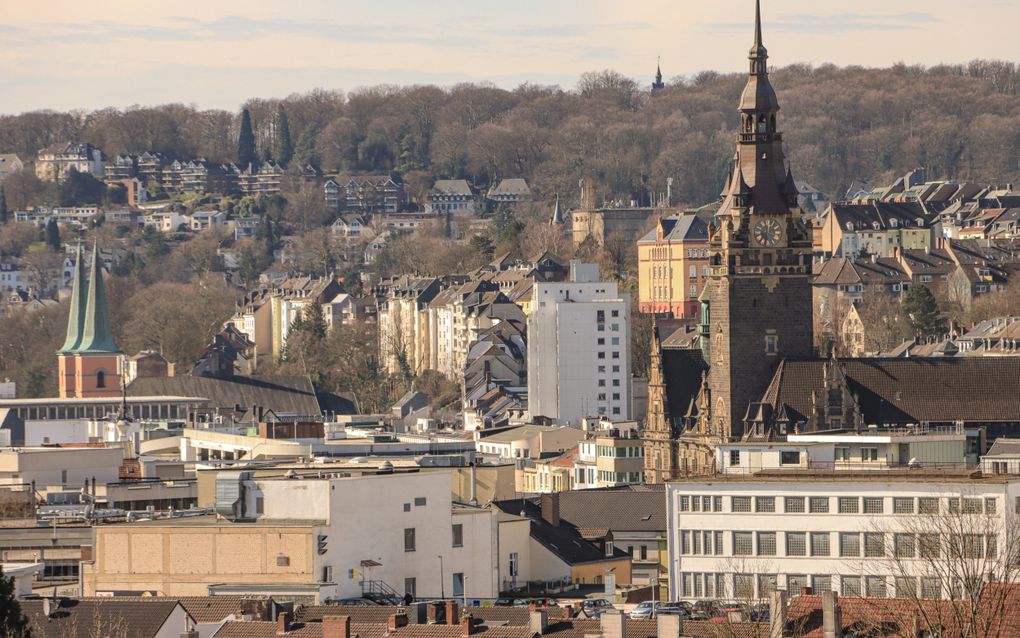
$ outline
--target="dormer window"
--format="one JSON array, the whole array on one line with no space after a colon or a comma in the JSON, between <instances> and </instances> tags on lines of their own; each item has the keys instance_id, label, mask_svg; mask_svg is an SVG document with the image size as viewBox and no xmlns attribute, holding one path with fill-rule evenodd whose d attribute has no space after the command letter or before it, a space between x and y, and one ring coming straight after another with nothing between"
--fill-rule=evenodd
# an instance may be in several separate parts
<instances>
[{"instance_id":1,"label":"dormer window","mask_svg":"<svg viewBox=\"0 0 1020 638\"><path fill-rule=\"evenodd\" d=\"M852 231L854 230L854 226L852 222L847 222L846 224L846 228L848 231Z\"/></svg>"},{"instance_id":2,"label":"dormer window","mask_svg":"<svg viewBox=\"0 0 1020 638\"><path fill-rule=\"evenodd\" d=\"M894 219L891 219L890 222L891 227L893 228L897 228L898 226L898 220Z\"/></svg>"}]
</instances>

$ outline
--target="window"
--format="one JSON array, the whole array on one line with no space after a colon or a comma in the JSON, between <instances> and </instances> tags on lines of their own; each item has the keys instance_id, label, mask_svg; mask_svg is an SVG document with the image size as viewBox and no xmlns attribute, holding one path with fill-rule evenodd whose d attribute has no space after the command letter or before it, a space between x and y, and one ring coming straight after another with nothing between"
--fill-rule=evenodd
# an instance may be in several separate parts
<instances>
[{"instance_id":1,"label":"window","mask_svg":"<svg viewBox=\"0 0 1020 638\"><path fill-rule=\"evenodd\" d=\"M452 574L453 590L453 597L460 597L465 595L464 589L465 583L464 573L456 572Z\"/></svg>"},{"instance_id":2,"label":"window","mask_svg":"<svg viewBox=\"0 0 1020 638\"><path fill-rule=\"evenodd\" d=\"M832 586L832 579L831 575L823 574L817 574L811 576L812 586L815 593L818 593L831 590Z\"/></svg>"},{"instance_id":3,"label":"window","mask_svg":"<svg viewBox=\"0 0 1020 638\"><path fill-rule=\"evenodd\" d=\"M749 556L753 554L752 536L752 532L733 532L733 554L739 556Z\"/></svg>"},{"instance_id":4,"label":"window","mask_svg":"<svg viewBox=\"0 0 1020 638\"><path fill-rule=\"evenodd\" d=\"M777 590L777 579L776 575L764 574L760 574L758 577L759 597L765 598Z\"/></svg>"},{"instance_id":5,"label":"window","mask_svg":"<svg viewBox=\"0 0 1020 638\"><path fill-rule=\"evenodd\" d=\"M942 591L941 582L939 577L921 577L921 598L926 599L942 599Z\"/></svg>"},{"instance_id":6,"label":"window","mask_svg":"<svg viewBox=\"0 0 1020 638\"><path fill-rule=\"evenodd\" d=\"M734 574L733 592L735 598L747 600L754 598L755 594L754 589L754 577L750 574Z\"/></svg>"},{"instance_id":7,"label":"window","mask_svg":"<svg viewBox=\"0 0 1020 638\"><path fill-rule=\"evenodd\" d=\"M453 524L452 527L452 547L463 547L463 524Z\"/></svg>"},{"instance_id":8,"label":"window","mask_svg":"<svg viewBox=\"0 0 1020 638\"><path fill-rule=\"evenodd\" d=\"M740 450L731 450L729 453L729 466L740 466Z\"/></svg>"},{"instance_id":9,"label":"window","mask_svg":"<svg viewBox=\"0 0 1020 638\"><path fill-rule=\"evenodd\" d=\"M861 457L861 462L878 461L878 448L870 447L862 447L860 451Z\"/></svg>"},{"instance_id":10,"label":"window","mask_svg":"<svg viewBox=\"0 0 1020 638\"><path fill-rule=\"evenodd\" d=\"M404 578L404 587L405 593L410 595L412 598L416 597L416 579L412 577L413 578Z\"/></svg>"},{"instance_id":11,"label":"window","mask_svg":"<svg viewBox=\"0 0 1020 638\"><path fill-rule=\"evenodd\" d=\"M865 557L885 557L884 533L864 533L865 549Z\"/></svg>"},{"instance_id":12,"label":"window","mask_svg":"<svg viewBox=\"0 0 1020 638\"><path fill-rule=\"evenodd\" d=\"M800 462L800 451L781 451L780 458L780 465L798 465Z\"/></svg>"},{"instance_id":13,"label":"window","mask_svg":"<svg viewBox=\"0 0 1020 638\"><path fill-rule=\"evenodd\" d=\"M687 496L679 496L679 505L678 507L679 511L690 511L690 498Z\"/></svg>"},{"instance_id":14,"label":"window","mask_svg":"<svg viewBox=\"0 0 1020 638\"><path fill-rule=\"evenodd\" d=\"M893 497L893 512L896 514L914 514L914 499L909 497Z\"/></svg>"},{"instance_id":15,"label":"window","mask_svg":"<svg viewBox=\"0 0 1020 638\"><path fill-rule=\"evenodd\" d=\"M916 544L914 534L901 533L894 535L894 555L898 558L914 558L916 551Z\"/></svg>"},{"instance_id":16,"label":"window","mask_svg":"<svg viewBox=\"0 0 1020 638\"><path fill-rule=\"evenodd\" d=\"M939 513L939 499L936 497L918 497L918 514L935 514Z\"/></svg>"},{"instance_id":17,"label":"window","mask_svg":"<svg viewBox=\"0 0 1020 638\"><path fill-rule=\"evenodd\" d=\"M105 377L105 372L100 370L96 374L96 388L106 388Z\"/></svg>"},{"instance_id":18,"label":"window","mask_svg":"<svg viewBox=\"0 0 1020 638\"><path fill-rule=\"evenodd\" d=\"M714 531L714 544L715 554L719 555L723 554L724 547L723 546L723 531Z\"/></svg>"},{"instance_id":19,"label":"window","mask_svg":"<svg viewBox=\"0 0 1020 638\"><path fill-rule=\"evenodd\" d=\"M850 462L850 448L843 446L836 446L835 449L835 461L840 462Z\"/></svg>"},{"instance_id":20,"label":"window","mask_svg":"<svg viewBox=\"0 0 1020 638\"><path fill-rule=\"evenodd\" d=\"M713 510L720 513L723 509L722 502L722 496L712 496L713 504Z\"/></svg>"},{"instance_id":21,"label":"window","mask_svg":"<svg viewBox=\"0 0 1020 638\"><path fill-rule=\"evenodd\" d=\"M805 532L786 532L786 556L807 556L806 544L807 536Z\"/></svg>"},{"instance_id":22,"label":"window","mask_svg":"<svg viewBox=\"0 0 1020 638\"><path fill-rule=\"evenodd\" d=\"M918 554L920 558L938 558L940 555L940 543L938 534L929 534L928 533L918 535Z\"/></svg>"},{"instance_id":23,"label":"window","mask_svg":"<svg viewBox=\"0 0 1020 638\"><path fill-rule=\"evenodd\" d=\"M708 496L702 496L702 511L708 512L712 510L712 498ZM638 449L634 448L636 450Z\"/></svg>"},{"instance_id":24,"label":"window","mask_svg":"<svg viewBox=\"0 0 1020 638\"><path fill-rule=\"evenodd\" d=\"M879 514L884 513L884 499L880 497L865 497L863 500L863 511L867 514Z\"/></svg>"},{"instance_id":25,"label":"window","mask_svg":"<svg viewBox=\"0 0 1020 638\"><path fill-rule=\"evenodd\" d=\"M830 534L827 532L813 532L811 535L811 556L825 557L830 556Z\"/></svg>"},{"instance_id":26,"label":"window","mask_svg":"<svg viewBox=\"0 0 1020 638\"><path fill-rule=\"evenodd\" d=\"M758 550L758 556L776 556L776 532L757 532Z\"/></svg>"},{"instance_id":27,"label":"window","mask_svg":"<svg viewBox=\"0 0 1020 638\"><path fill-rule=\"evenodd\" d=\"M769 355L774 355L778 353L778 335L766 335L765 340L765 353Z\"/></svg>"},{"instance_id":28,"label":"window","mask_svg":"<svg viewBox=\"0 0 1020 638\"><path fill-rule=\"evenodd\" d=\"M785 497L784 502L784 511L787 513L805 513L805 501L804 497Z\"/></svg>"},{"instance_id":29,"label":"window","mask_svg":"<svg viewBox=\"0 0 1020 638\"><path fill-rule=\"evenodd\" d=\"M829 513L829 497L810 497L809 502L810 513Z\"/></svg>"},{"instance_id":30,"label":"window","mask_svg":"<svg viewBox=\"0 0 1020 638\"><path fill-rule=\"evenodd\" d=\"M861 581L860 577L841 576L842 596L858 596L862 595Z\"/></svg>"},{"instance_id":31,"label":"window","mask_svg":"<svg viewBox=\"0 0 1020 638\"><path fill-rule=\"evenodd\" d=\"M979 534L963 534L963 557L969 559L977 559L983 557L983 537Z\"/></svg>"},{"instance_id":32,"label":"window","mask_svg":"<svg viewBox=\"0 0 1020 638\"><path fill-rule=\"evenodd\" d=\"M913 577L897 576L894 581L895 587L895 596L899 598L912 598L916 597L918 592L917 585L917 579Z\"/></svg>"},{"instance_id":33,"label":"window","mask_svg":"<svg viewBox=\"0 0 1020 638\"><path fill-rule=\"evenodd\" d=\"M598 338L597 339L597 345L601 346L605 345L605 338L601 337L600 337Z\"/></svg>"},{"instance_id":34,"label":"window","mask_svg":"<svg viewBox=\"0 0 1020 638\"><path fill-rule=\"evenodd\" d=\"M860 535L857 533L839 533L839 549L841 557L860 557Z\"/></svg>"},{"instance_id":35,"label":"window","mask_svg":"<svg viewBox=\"0 0 1020 638\"><path fill-rule=\"evenodd\" d=\"M688 530L682 530L680 535L681 541L681 554L685 555L691 553L691 532Z\"/></svg>"},{"instance_id":36,"label":"window","mask_svg":"<svg viewBox=\"0 0 1020 638\"><path fill-rule=\"evenodd\" d=\"M731 512L751 512L751 497L747 496L734 496L731 500Z\"/></svg>"},{"instance_id":37,"label":"window","mask_svg":"<svg viewBox=\"0 0 1020 638\"><path fill-rule=\"evenodd\" d=\"M426 497L416 497L414 500L414 504L416 507L425 506L426 504Z\"/></svg>"},{"instance_id":38,"label":"window","mask_svg":"<svg viewBox=\"0 0 1020 638\"><path fill-rule=\"evenodd\" d=\"M984 499L985 507L985 514L992 515L996 514L997 510L997 499L993 497L987 497Z\"/></svg>"},{"instance_id":39,"label":"window","mask_svg":"<svg viewBox=\"0 0 1020 638\"><path fill-rule=\"evenodd\" d=\"M867 588L866 595L870 597L876 597L883 598L887 596L887 586L886 577L882 576L867 576L865 582Z\"/></svg>"},{"instance_id":40,"label":"window","mask_svg":"<svg viewBox=\"0 0 1020 638\"><path fill-rule=\"evenodd\" d=\"M982 500L978 498L962 498L963 506L963 513L968 514L976 514L982 512Z\"/></svg>"},{"instance_id":41,"label":"window","mask_svg":"<svg viewBox=\"0 0 1020 638\"><path fill-rule=\"evenodd\" d=\"M997 536L994 534L987 534L985 538L985 549L986 557L990 559L998 559L997 550Z\"/></svg>"},{"instance_id":42,"label":"window","mask_svg":"<svg viewBox=\"0 0 1020 638\"><path fill-rule=\"evenodd\" d=\"M404 552L412 552L416 550L415 543L415 528L404 528Z\"/></svg>"},{"instance_id":43,"label":"window","mask_svg":"<svg viewBox=\"0 0 1020 638\"><path fill-rule=\"evenodd\" d=\"M755 497L755 511L760 513L764 512L766 513L775 511L775 497Z\"/></svg>"},{"instance_id":44,"label":"window","mask_svg":"<svg viewBox=\"0 0 1020 638\"><path fill-rule=\"evenodd\" d=\"M792 595L794 595L802 589L808 587L808 579L807 575L797 574L787 575L787 590Z\"/></svg>"},{"instance_id":45,"label":"window","mask_svg":"<svg viewBox=\"0 0 1020 638\"><path fill-rule=\"evenodd\" d=\"M859 499L856 497L839 497L839 513L843 514L850 513L855 514L859 512Z\"/></svg>"}]
</instances>

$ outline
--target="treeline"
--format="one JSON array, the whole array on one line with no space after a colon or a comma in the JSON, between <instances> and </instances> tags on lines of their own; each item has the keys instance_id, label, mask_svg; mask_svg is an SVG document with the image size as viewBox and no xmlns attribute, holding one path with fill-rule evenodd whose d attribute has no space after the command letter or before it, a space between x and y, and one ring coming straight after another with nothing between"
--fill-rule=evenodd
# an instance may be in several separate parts
<instances>
[{"instance_id":1,"label":"treeline","mask_svg":"<svg viewBox=\"0 0 1020 638\"><path fill-rule=\"evenodd\" d=\"M448 88L379 86L346 93L319 90L278 100L252 99L242 106L250 111L260 157L273 157L278 108L284 106L293 143L293 162L316 164L326 171L395 172L406 180L413 196L420 197L436 178L467 178L481 189L503 177L525 176L542 197L558 193L569 202L577 196L579 178L595 181L598 198L649 201L666 190L666 180L673 177L673 203L702 203L717 196L732 150L737 121L735 110L745 75L704 72L692 78L677 78L653 97L643 85L610 70L583 75L574 91L526 84L512 90L471 83ZM796 175L831 195L840 195L854 177L880 183L917 166L927 167L931 176L998 181L1013 180L1020 167L1020 106L1016 100L1020 71L1012 62L976 61L968 65L929 67L899 65L884 69L790 66L772 72L782 107L780 125ZM0 152L14 152L30 160L40 148L66 139L93 142L111 156L127 152L158 151L177 158L205 157L217 161L235 161L241 113L173 105L65 113L43 111L0 117Z\"/></svg>"}]
</instances>

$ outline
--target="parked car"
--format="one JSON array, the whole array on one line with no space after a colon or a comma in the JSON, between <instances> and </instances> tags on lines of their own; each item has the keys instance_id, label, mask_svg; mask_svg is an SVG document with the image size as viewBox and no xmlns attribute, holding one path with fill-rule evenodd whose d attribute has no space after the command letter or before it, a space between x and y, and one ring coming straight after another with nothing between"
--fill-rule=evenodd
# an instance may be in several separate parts
<instances>
[{"instance_id":1,"label":"parked car","mask_svg":"<svg viewBox=\"0 0 1020 638\"><path fill-rule=\"evenodd\" d=\"M645 601L640 603L630 612L629 617L634 620L643 619L654 619L656 616L656 611L661 603L657 601Z\"/></svg>"},{"instance_id":2,"label":"parked car","mask_svg":"<svg viewBox=\"0 0 1020 638\"><path fill-rule=\"evenodd\" d=\"M597 617L601 615L606 611L613 608L613 604L609 600L602 598L598 598L594 599L587 599L582 602L582 609L588 617Z\"/></svg>"},{"instance_id":3,"label":"parked car","mask_svg":"<svg viewBox=\"0 0 1020 638\"><path fill-rule=\"evenodd\" d=\"M692 604L683 601L677 602L665 602L660 604L655 611L655 615L675 615L685 619L691 618L692 614Z\"/></svg>"},{"instance_id":4,"label":"parked car","mask_svg":"<svg viewBox=\"0 0 1020 638\"><path fill-rule=\"evenodd\" d=\"M539 608L546 607L554 607L558 605L555 599L547 598L541 598L515 599L513 604L516 606L527 606L534 605Z\"/></svg>"},{"instance_id":5,"label":"parked car","mask_svg":"<svg viewBox=\"0 0 1020 638\"><path fill-rule=\"evenodd\" d=\"M513 606L516 604L516 600L512 598L499 598L494 602L494 606L499 606L504 607L509 606Z\"/></svg>"},{"instance_id":6,"label":"parked car","mask_svg":"<svg viewBox=\"0 0 1020 638\"><path fill-rule=\"evenodd\" d=\"M719 611L720 607L718 602L711 600L699 600L694 603L691 610L691 619L696 620L709 620L716 617Z\"/></svg>"}]
</instances>

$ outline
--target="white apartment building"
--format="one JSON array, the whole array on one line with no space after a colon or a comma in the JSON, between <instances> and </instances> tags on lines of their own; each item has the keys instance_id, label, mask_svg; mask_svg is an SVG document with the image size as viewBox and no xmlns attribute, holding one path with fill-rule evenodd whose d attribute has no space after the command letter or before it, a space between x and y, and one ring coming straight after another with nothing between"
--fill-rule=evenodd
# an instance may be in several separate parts
<instances>
[{"instance_id":1,"label":"white apartment building","mask_svg":"<svg viewBox=\"0 0 1020 638\"><path fill-rule=\"evenodd\" d=\"M584 417L603 417L615 420L629 419L631 414L630 320L629 297L619 294L616 283L598 281L598 266L572 261L569 281L557 283L535 283L531 313L528 318L528 383L529 411L534 416L548 417L559 423L578 426Z\"/></svg>"},{"instance_id":2,"label":"white apartment building","mask_svg":"<svg viewBox=\"0 0 1020 638\"><path fill-rule=\"evenodd\" d=\"M998 560L999 549L1015 545L1015 518L1020 488L1020 477L982 475L969 470L894 468L861 471L813 470L805 468L769 469L753 474L740 472L667 483L667 526L670 599L765 599L774 588L795 592L803 587L876 597L905 596L906 587L929 599L950 596L956 585L947 583L937 552L948 543L960 542L968 558ZM961 531L956 534L939 533L949 525Z\"/></svg>"}]
</instances>

